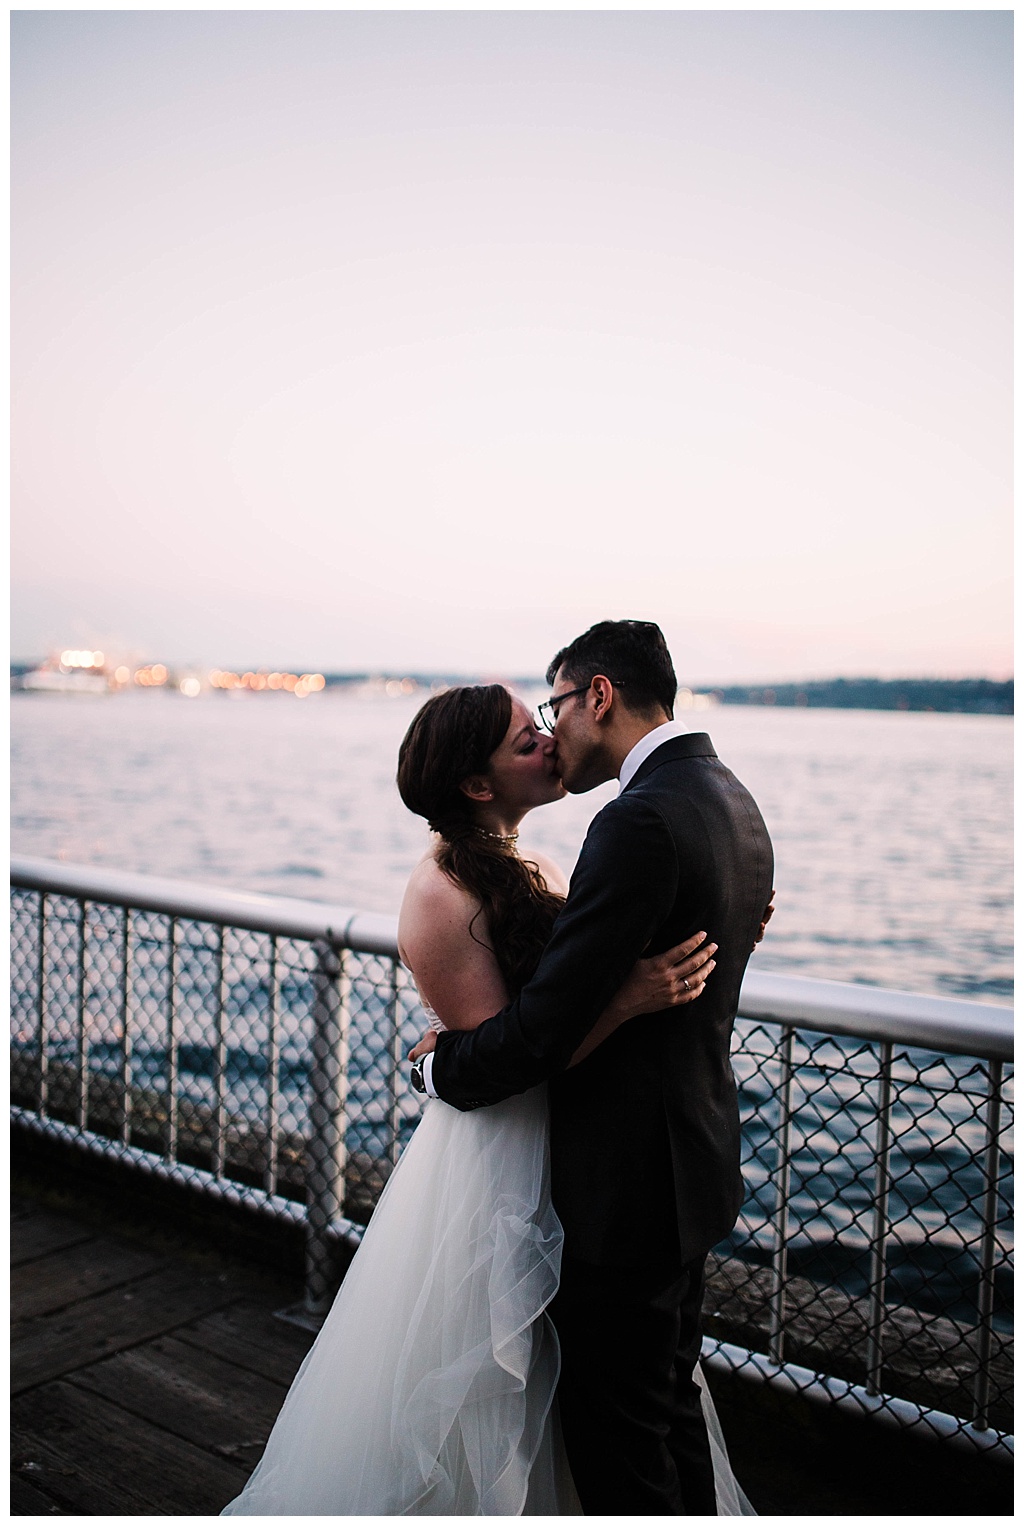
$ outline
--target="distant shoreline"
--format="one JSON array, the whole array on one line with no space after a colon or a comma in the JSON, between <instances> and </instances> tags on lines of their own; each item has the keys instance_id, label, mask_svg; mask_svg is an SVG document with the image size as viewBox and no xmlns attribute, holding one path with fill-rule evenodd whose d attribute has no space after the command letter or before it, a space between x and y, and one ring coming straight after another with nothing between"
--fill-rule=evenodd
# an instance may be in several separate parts
<instances>
[{"instance_id":1,"label":"distant shoreline","mask_svg":"<svg viewBox=\"0 0 1024 1526\"><path fill-rule=\"evenodd\" d=\"M983 679L916 679L840 678L799 683L711 686L679 692L683 708L708 708L713 705L735 705L1003 715L1014 715L1014 682ZM327 690L354 688L409 694L467 683L502 681L519 690L545 687L540 675L515 676L487 674L420 673L396 670L323 673L323 687ZM25 678L37 665L31 662L13 662L9 665L13 690L21 689Z\"/></svg>"},{"instance_id":2,"label":"distant shoreline","mask_svg":"<svg viewBox=\"0 0 1024 1526\"><path fill-rule=\"evenodd\" d=\"M1012 715L1014 711L1014 683L979 679L951 680L895 680L839 678L825 681L767 686L729 686L708 691L719 703L792 707Z\"/></svg>"}]
</instances>

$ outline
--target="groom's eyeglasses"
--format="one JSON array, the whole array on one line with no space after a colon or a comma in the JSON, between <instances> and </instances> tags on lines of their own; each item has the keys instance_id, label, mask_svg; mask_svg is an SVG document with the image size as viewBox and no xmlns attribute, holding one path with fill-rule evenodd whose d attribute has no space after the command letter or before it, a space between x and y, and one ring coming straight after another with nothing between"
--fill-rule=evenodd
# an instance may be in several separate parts
<instances>
[{"instance_id":1,"label":"groom's eyeglasses","mask_svg":"<svg viewBox=\"0 0 1024 1526\"><path fill-rule=\"evenodd\" d=\"M568 691L540 704L538 708L538 717L541 725L548 733L553 733L558 717L558 708L567 700L585 693L591 688L589 683L578 688ZM625 686L623 682L611 680L613 687L621 687Z\"/></svg>"}]
</instances>

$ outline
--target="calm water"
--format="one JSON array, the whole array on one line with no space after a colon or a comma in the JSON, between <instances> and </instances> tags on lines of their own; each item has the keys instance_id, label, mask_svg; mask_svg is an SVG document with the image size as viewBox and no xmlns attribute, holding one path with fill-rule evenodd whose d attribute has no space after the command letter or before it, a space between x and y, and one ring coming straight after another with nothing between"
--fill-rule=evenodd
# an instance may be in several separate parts
<instances>
[{"instance_id":1,"label":"calm water","mask_svg":"<svg viewBox=\"0 0 1024 1526\"><path fill-rule=\"evenodd\" d=\"M407 874L427 843L426 829L401 804L393 783L397 746L423 695L392 699L331 693L298 702L288 696L220 696L188 701L169 693L142 693L106 699L13 695L12 848L17 852L327 900L371 910L396 912ZM693 729L708 729L720 755L756 795L776 846L777 913L756 959L761 968L986 1000L1011 1001L1011 720L1001 717L724 707L692 715ZM615 791L612 785L540 809L524 824L523 837L571 868L592 815Z\"/></svg>"},{"instance_id":2,"label":"calm water","mask_svg":"<svg viewBox=\"0 0 1024 1526\"><path fill-rule=\"evenodd\" d=\"M16 695L13 706L13 849L18 852L328 900L372 910L397 911L406 876L427 842L426 828L403 809L392 781L398 743L423 696L404 699L331 694L305 701L252 696L188 701L159 693L95 700ZM720 754L756 795L776 845L778 910L756 958L759 967L985 1000L1012 1000L1010 819L1011 722L1005 718L727 707L693 715L694 729L709 729ZM895 1075L894 1228L889 1248L889 1298L970 1321L977 1294L984 1076L969 1060L914 1061L903 1057ZM793 1270L864 1295L869 1270L866 1235L872 1212L874 1057L854 1042L829 1040L798 1056L797 1092L814 1098L795 1123L791 1225ZM737 1065L746 1149L747 1207L732 1240L741 1258L766 1263L772 1246L770 1173L775 1163L774 1061L759 1059L757 1037ZM305 976L286 989L283 1104L294 1128L305 1128L311 988ZM591 817L615 790L609 787L543 808L528 820L522 836L571 867ZM239 1116L256 1119L266 1110L265 1074L247 1039L228 1051L231 1104ZM388 1147L372 1065L352 1093L362 1112L349 1128L349 1148L375 1157ZM192 1100L212 1102L212 1044L199 1009L181 1058L183 1085ZM265 1022L266 991L241 977L228 993L228 1015L250 1039ZM157 1086L167 1067L160 1036L134 1044L135 1084ZM372 1058L386 1031L380 999L363 992L359 1053ZM997 1326L1009 1325L1009 1217L998 1229ZM118 1037L91 1046L90 1069L118 1073L121 1051ZM16 1042L31 1052L37 1020L28 988L24 1013L15 1012ZM58 1037L56 1018L50 1058L75 1065L75 1036ZM206 990L214 980L197 953L183 963ZM417 1038L423 1018L413 1009L403 1038ZM144 957L166 962L166 948L155 944ZM159 986L160 970L138 970Z\"/></svg>"}]
</instances>

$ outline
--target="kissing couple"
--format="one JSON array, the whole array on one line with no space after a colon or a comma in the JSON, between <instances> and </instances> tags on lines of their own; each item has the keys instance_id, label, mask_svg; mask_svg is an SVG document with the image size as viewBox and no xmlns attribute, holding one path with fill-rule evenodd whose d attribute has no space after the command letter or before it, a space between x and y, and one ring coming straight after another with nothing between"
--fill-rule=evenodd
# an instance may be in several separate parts
<instances>
[{"instance_id":1,"label":"kissing couple","mask_svg":"<svg viewBox=\"0 0 1024 1526\"><path fill-rule=\"evenodd\" d=\"M388 1183L321 1332L294 1381L256 1471L224 1514L287 1515L754 1514L734 1478L699 1361L705 1257L733 1228L742 1200L739 1114L729 1046L744 969L771 913L774 854L754 799L717 757L709 737L672 720L678 681L660 628L644 621L603 621L574 640L551 660L541 729L524 703L499 684L457 687L431 697L416 715L400 748L397 786L406 805L429 822L432 843L411 875L399 918L399 951L415 980L432 1030L413 1052L413 1085L432 1099ZM547 856L519 848L518 825L532 808L617 778L620 792L593 819L570 882Z\"/></svg>"}]
</instances>

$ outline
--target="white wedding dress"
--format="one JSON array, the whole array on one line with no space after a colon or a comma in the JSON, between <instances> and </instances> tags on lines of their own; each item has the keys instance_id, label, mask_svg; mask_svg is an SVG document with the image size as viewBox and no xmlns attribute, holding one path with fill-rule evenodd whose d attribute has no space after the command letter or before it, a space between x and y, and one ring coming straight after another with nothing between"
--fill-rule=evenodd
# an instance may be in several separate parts
<instances>
[{"instance_id":1,"label":"white wedding dress","mask_svg":"<svg viewBox=\"0 0 1024 1526\"><path fill-rule=\"evenodd\" d=\"M379 1202L320 1335L296 1375L260 1462L243 1491L222 1513L226 1515L582 1515L562 1448L554 1400L559 1368L558 1340L545 1310L557 1288L563 1233L550 1202L546 1087L465 1114L431 1099ZM714 1460L720 1514L754 1514L732 1475L714 1408L698 1367Z\"/></svg>"}]
</instances>

